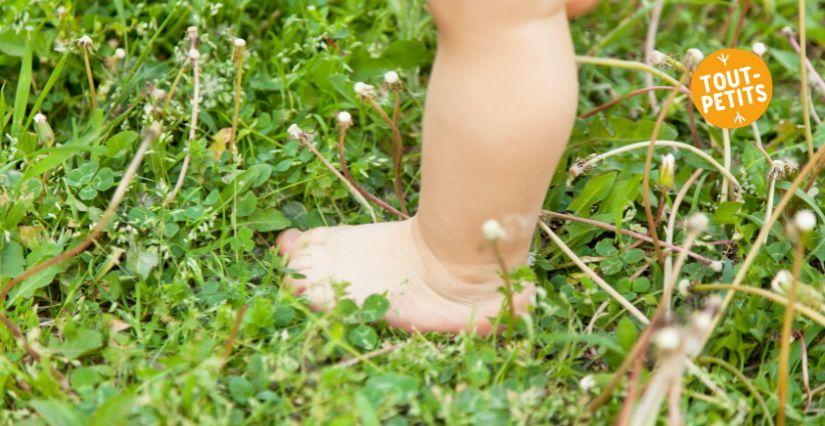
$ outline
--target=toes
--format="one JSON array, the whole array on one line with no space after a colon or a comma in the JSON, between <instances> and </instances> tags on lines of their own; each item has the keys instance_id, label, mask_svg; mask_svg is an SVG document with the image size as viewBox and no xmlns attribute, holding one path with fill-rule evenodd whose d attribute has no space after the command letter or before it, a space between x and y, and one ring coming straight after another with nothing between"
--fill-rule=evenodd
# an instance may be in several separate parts
<instances>
[{"instance_id":1,"label":"toes","mask_svg":"<svg viewBox=\"0 0 825 426\"><path fill-rule=\"evenodd\" d=\"M276 241L279 248L279 252L283 255L294 253L298 248L300 243L301 237L303 234L302 232L294 228L290 228L279 235Z\"/></svg>"}]
</instances>

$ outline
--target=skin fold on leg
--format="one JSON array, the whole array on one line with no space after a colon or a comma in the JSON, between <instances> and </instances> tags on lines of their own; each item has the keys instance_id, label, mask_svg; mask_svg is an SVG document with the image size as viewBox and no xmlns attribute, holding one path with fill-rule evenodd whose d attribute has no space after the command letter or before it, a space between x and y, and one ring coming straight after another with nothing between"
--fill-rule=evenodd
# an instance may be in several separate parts
<instances>
[{"instance_id":1,"label":"skin fold on leg","mask_svg":"<svg viewBox=\"0 0 825 426\"><path fill-rule=\"evenodd\" d=\"M482 224L489 219L499 220L508 235L500 242L501 253L509 269L524 265L547 187L566 145L574 121L578 88L573 48L563 0L433 0L428 4L439 32L439 45L429 84L424 114L421 193L417 215L406 221L313 229L303 234L295 230L284 231L278 242L289 259L289 268L299 273L285 284L308 297L314 309L327 309L335 303L335 283L347 283L346 294L359 303L372 293L386 294L391 305L387 318L390 325L410 330L452 332L472 329L480 333L490 332L490 320L502 307L501 281L495 255L481 233ZM530 284L513 299L517 313L525 311L535 290Z\"/></svg>"}]
</instances>

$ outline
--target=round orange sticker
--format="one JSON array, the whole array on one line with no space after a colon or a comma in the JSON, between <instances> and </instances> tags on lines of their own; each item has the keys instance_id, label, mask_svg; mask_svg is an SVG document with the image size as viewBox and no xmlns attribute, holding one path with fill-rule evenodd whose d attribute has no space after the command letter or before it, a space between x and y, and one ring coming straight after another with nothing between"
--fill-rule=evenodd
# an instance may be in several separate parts
<instances>
[{"instance_id":1,"label":"round orange sticker","mask_svg":"<svg viewBox=\"0 0 825 426\"><path fill-rule=\"evenodd\" d=\"M709 55L699 63L692 76L690 84L691 98L702 116L711 124L717 127L730 129L743 127L754 122L766 111L772 96L772 80L768 69L761 57L749 51L728 48L719 50Z\"/></svg>"}]
</instances>

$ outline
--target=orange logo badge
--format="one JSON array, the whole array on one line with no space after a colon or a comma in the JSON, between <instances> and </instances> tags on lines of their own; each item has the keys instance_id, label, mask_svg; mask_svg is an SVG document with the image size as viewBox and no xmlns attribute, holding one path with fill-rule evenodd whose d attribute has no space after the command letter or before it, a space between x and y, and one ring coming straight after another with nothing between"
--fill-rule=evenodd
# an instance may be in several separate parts
<instances>
[{"instance_id":1,"label":"orange logo badge","mask_svg":"<svg viewBox=\"0 0 825 426\"><path fill-rule=\"evenodd\" d=\"M772 80L766 64L759 56L749 51L728 48L719 50L706 57L696 68L690 81L691 98L702 116L711 124L717 127L730 129L744 127L756 121L766 111L772 97Z\"/></svg>"}]
</instances>

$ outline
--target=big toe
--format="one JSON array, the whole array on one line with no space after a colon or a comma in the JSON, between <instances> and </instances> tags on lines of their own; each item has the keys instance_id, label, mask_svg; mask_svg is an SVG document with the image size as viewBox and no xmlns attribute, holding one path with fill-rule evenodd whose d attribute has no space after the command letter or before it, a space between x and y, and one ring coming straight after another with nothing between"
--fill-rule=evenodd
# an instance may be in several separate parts
<instances>
[{"instance_id":1,"label":"big toe","mask_svg":"<svg viewBox=\"0 0 825 426\"><path fill-rule=\"evenodd\" d=\"M302 232L294 228L290 228L279 235L276 240L279 250L282 255L293 254L298 249L300 240L302 235Z\"/></svg>"}]
</instances>

